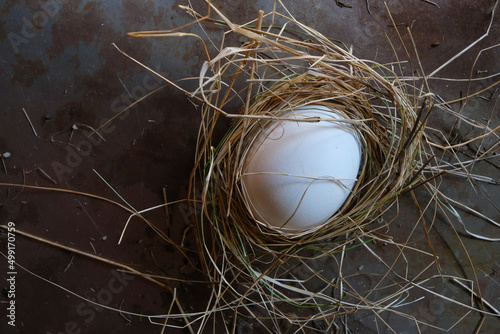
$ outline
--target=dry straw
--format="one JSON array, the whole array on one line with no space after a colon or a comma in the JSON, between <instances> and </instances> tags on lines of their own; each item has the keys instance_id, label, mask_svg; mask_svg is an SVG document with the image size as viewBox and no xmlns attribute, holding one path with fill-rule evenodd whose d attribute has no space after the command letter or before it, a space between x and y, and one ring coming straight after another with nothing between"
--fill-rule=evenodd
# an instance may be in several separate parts
<instances>
[{"instance_id":1,"label":"dry straw","mask_svg":"<svg viewBox=\"0 0 500 334\"><path fill-rule=\"evenodd\" d=\"M456 156L453 146L436 143L427 132L426 122L436 103L436 96L431 93L425 77L420 86L416 86L418 78L404 78L399 62L387 65L359 59L341 43L332 40L296 20L282 7L286 15L278 12L276 1L273 11L265 15L261 10L257 19L244 25L235 24L209 2L209 14L201 16L191 8L184 8L197 19L194 23L210 23L228 27L226 34L234 34L247 40L242 46L223 45L212 59L205 46L207 60L201 70L198 89L190 95L203 103L195 168L192 177L192 190L202 189L203 214L197 222L201 258L207 275L214 284L214 295L199 326L204 329L213 314L227 310L233 320L226 330L230 332L241 330L238 318L248 317L272 331L319 329L333 329L337 317L363 310L371 312L382 325L390 327L381 315L387 311L408 318L417 329L424 323L437 329L444 329L404 312L406 306L425 298L424 293L438 293L430 288L436 278L442 279L438 259L428 235L438 209L460 217L448 198L440 193L438 179L446 171L460 174L462 166L446 169L435 156L436 150ZM363 144L363 161L356 185L340 210L318 227L303 231L290 231L270 227L254 221L248 209L241 185L245 152L257 135L271 122L285 122L290 120L280 116L285 112L310 104L325 106L339 111L356 130ZM389 223L383 220L404 195L415 202L417 216L406 240L396 241L380 232L386 231ZM358 252L377 262L382 269L368 275L372 285L360 287L363 276L350 264L359 260ZM191 37L195 35L170 31L132 33L133 36L166 36ZM222 119L230 118L233 122L221 141L215 138ZM367 243L378 241L390 246L393 252L390 256L381 254ZM408 242L417 229L423 232L424 247ZM428 193L429 201L421 203L414 193L418 189ZM424 259L417 265L408 262L410 256ZM424 217L429 210L434 216L429 222ZM301 121L320 122L320 118L309 118ZM424 74L416 53L418 69ZM471 180L477 176L465 173ZM437 294L443 300L451 299ZM466 310L476 309L465 305ZM219 19L211 16L214 11Z\"/></svg>"}]
</instances>

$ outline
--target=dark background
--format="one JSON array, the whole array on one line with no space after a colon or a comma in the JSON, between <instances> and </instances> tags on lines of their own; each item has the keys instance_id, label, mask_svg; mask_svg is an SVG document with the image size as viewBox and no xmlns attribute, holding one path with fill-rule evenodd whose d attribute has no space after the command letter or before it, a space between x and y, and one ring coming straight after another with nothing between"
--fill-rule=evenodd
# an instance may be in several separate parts
<instances>
[{"instance_id":1,"label":"dark background","mask_svg":"<svg viewBox=\"0 0 500 334\"><path fill-rule=\"evenodd\" d=\"M195 38L131 38L126 35L131 31L170 29L191 22L193 18L177 6L184 1L61 1L3 1L0 7L0 154L10 152L0 169L0 182L33 185L86 192L122 202L93 170L97 171L130 205L139 210L164 203L163 188L169 202L186 198L199 124L199 111L188 97L121 54L113 47L112 42L131 56L188 90L195 88L195 80L181 80L197 76L205 58L201 43ZM147 315L165 314L170 308L172 296L168 290L144 279L117 272L117 266L104 263L16 234L16 328L8 327L5 315L7 296L2 294L0 333L161 333L161 327L151 324L146 317L126 316L112 310L96 309L83 299L96 300L109 307ZM15 222L16 228L42 238L130 266L142 272L173 278L167 282L174 289L185 312L203 312L210 290L205 284L186 282L204 279L193 253L182 254L137 218L132 219L121 244L117 243L129 214L114 205L84 196L3 185L0 189L0 223ZM493 1L434 1L439 7L424 1L386 1L407 45L411 48L405 26L411 26L424 71L430 73L485 33L490 21ZM344 1L350 8L338 6L334 0L284 1L295 19L351 46L356 57L386 63L396 61L390 39L399 57L406 56L382 1ZM487 77L500 72L500 47L484 51L473 66L479 51L500 42L500 20L498 14L487 37L434 76L459 80L430 80L432 91L449 101L488 87L498 80L498 76L475 81L468 87L467 78ZM498 243L476 240L461 234L474 263L483 295L495 308L500 309L500 264ZM500 214L493 204L500 203L500 191L497 185L481 183L474 189L460 177L447 176L440 190L500 222ZM445 217L437 217L432 240L440 256L445 274L464 276L473 279L465 254ZM190 215L187 205L182 202L169 207L170 229L166 228L165 210L161 208L146 214L150 221L169 233L174 242L189 248L194 248L192 231L188 230ZM499 124L500 109L494 87L463 103L453 103L451 108L484 123L490 120L492 129ZM448 329L468 311L462 308L431 300L412 309L416 318ZM214 1L234 23L244 23L256 18L258 10L270 11L273 1ZM95 136L89 141L85 135L134 101L160 87L164 87L103 128L104 141ZM469 230L493 238L500 238L499 229L475 216L464 214L464 222ZM350 331L362 333L375 332L373 313L360 313L348 317ZM473 172L499 179L500 158L490 158L491 163L477 162ZM220 45L224 28L210 25L204 33L197 25L186 29ZM471 334L481 320L480 316L473 311L451 331ZM391 315L384 319L399 332L413 333L417 331L411 320ZM410 201L402 200L397 224L409 223L416 217ZM438 110L431 118L431 126L449 130L453 119ZM498 318L487 317L482 328L485 333L495 332L500 323ZM462 123L456 130L460 138L471 136L471 126ZM1 257L0 274L7 279L7 260ZM464 154L474 154L478 142L465 147ZM206 6L196 1L194 8L204 15ZM2 252L6 253L6 238L4 233L0 241ZM166 333L185 333L186 329L166 329ZM171 324L183 326L183 320L169 320ZM229 36L230 43L243 42L236 37ZM423 326L421 332L430 333L436 330ZM36 137L23 111L23 107L31 121ZM380 331L386 334L388 327L381 325ZM261 332L262 328L255 326L253 332Z\"/></svg>"}]
</instances>

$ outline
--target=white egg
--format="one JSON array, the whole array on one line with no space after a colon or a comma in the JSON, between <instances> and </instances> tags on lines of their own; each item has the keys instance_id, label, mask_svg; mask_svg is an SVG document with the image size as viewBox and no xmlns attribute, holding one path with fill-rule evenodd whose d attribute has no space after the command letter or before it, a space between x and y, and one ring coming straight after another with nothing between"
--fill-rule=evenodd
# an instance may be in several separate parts
<instances>
[{"instance_id":1,"label":"white egg","mask_svg":"<svg viewBox=\"0 0 500 334\"><path fill-rule=\"evenodd\" d=\"M244 157L241 182L243 194L248 208L254 219L268 226L291 232L305 230L322 224L342 206L355 184L360 165L362 151L358 134L352 125L334 120L346 119L325 106L307 105L281 115L290 119L300 119L314 117L333 120L316 122L278 121L269 122L261 132L249 146Z\"/></svg>"}]
</instances>

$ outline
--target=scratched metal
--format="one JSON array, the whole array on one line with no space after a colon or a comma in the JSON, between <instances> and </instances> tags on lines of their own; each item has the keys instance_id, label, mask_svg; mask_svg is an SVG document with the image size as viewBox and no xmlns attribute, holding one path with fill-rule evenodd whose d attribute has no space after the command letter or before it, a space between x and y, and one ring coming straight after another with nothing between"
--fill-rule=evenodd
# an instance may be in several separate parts
<instances>
[{"instance_id":1,"label":"scratched metal","mask_svg":"<svg viewBox=\"0 0 500 334\"><path fill-rule=\"evenodd\" d=\"M178 80L196 76L205 59L200 41L194 38L135 39L127 36L129 31L170 29L191 22L192 18L179 8L180 1L91 1L43 0L4 2L0 5L0 102L0 154L10 152L0 169L0 182L54 187L104 196L127 206L96 174L95 169L133 208L142 209L163 203L163 188L169 201L185 198L192 165L199 122L199 111L186 95L119 53L112 43L140 62L189 90L196 82ZM167 290L144 279L117 271L115 266L94 260L18 235L16 249L18 268L16 292L16 328L8 327L1 303L0 333L159 333L161 328L138 316L129 317L114 311L96 307L89 301L96 301L111 308L147 315L165 314L171 306L172 296ZM12 187L0 187L0 223L15 222L17 228L45 239L131 266L141 271L176 279L164 282L174 288L185 312L201 311L210 296L208 286L199 283L189 285L181 280L204 280L194 253L187 251L187 258L138 219L133 218L121 244L116 244L129 214L109 203L78 195ZM410 26L424 71L429 74L485 33L491 17L492 1L437 2L440 8L423 1L400 2L391 0L387 4L413 58L413 52L406 28ZM337 6L336 1L291 1L287 6L296 19L349 46L359 58L387 63L407 57L382 1L342 1L353 8ZM482 122L491 118L491 127L499 125L500 109L493 99L495 77L471 83L439 80L430 80L431 89L448 101L470 92L487 89L464 105L462 112ZM435 77L463 79L485 77L500 72L500 48L484 51L472 68L480 50L498 43L500 36L500 17L496 17L489 35L463 55L439 72ZM500 264L498 243L479 241L466 237L461 226L454 221L473 260L483 296L499 309ZM500 186L480 183L473 189L459 177L447 177L442 190L499 222ZM444 216L439 216L433 228L432 242L440 257L444 273L472 276L464 252ZM447 328L465 314L428 296L424 304L404 309L421 320ZM195 248L192 232L185 232L191 218L187 205L181 203L170 208L170 238L187 249ZM216 1L233 22L243 23L255 18L259 9L270 10L272 1ZM401 199L399 216L388 232L396 237L404 235L417 215L410 199ZM376 332L373 313L361 312L348 318L348 328L353 332L365 333ZM464 222L470 231L491 237L500 237L499 229L472 215L464 214ZM104 139L87 135L127 106L157 89L153 94L103 129ZM384 314L384 320L399 333L415 333L416 328L410 319ZM474 171L498 179L500 158L476 164ZM480 316L473 312L454 328L454 332L472 332L480 322ZM454 125L448 116L438 111L431 116L431 125L447 132ZM217 46L221 41L223 28L213 27L204 32L192 25L187 31L208 35ZM149 220L166 231L165 212L163 208L146 214ZM468 302L464 291L444 285L436 290ZM469 139L472 127L465 123L456 124L457 141ZM481 329L491 334L498 326L498 319L487 317ZM266 332L256 324L239 328L246 333ZM474 155L480 142L467 145L463 154ZM360 275L358 286L370 287L374 283ZM421 70L404 63L405 74ZM8 271L3 257L0 262L1 277ZM375 245L380 253L392 251L389 246ZM187 333L186 329L168 329L166 333ZM388 333L388 328L379 321L379 332ZM197 1L195 8L205 14L205 8ZM375 263L362 269L377 272ZM433 329L422 327L422 333L432 333ZM453 108L458 111L463 105L454 102ZM181 318L171 322L184 327ZM418 265L421 258L407 259ZM32 123L32 128L23 112L23 107ZM0 243L5 252L5 240L2 236Z\"/></svg>"}]
</instances>

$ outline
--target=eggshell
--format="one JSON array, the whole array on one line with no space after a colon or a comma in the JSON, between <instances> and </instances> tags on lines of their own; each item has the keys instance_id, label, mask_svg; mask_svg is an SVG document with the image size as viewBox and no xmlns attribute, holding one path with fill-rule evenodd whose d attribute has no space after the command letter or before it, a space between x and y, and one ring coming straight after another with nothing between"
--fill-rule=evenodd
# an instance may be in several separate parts
<instances>
[{"instance_id":1,"label":"eggshell","mask_svg":"<svg viewBox=\"0 0 500 334\"><path fill-rule=\"evenodd\" d=\"M254 219L261 223L287 231L300 231L320 225L333 215L342 206L356 182L361 160L361 147L358 134L352 125L332 120L346 119L327 107L316 105L307 105L281 115L290 119L300 119L312 117L331 119L332 121L309 122L283 121L272 121L267 125L249 146L244 157L241 184L244 197L248 208Z\"/></svg>"}]
</instances>

